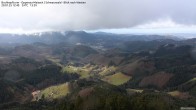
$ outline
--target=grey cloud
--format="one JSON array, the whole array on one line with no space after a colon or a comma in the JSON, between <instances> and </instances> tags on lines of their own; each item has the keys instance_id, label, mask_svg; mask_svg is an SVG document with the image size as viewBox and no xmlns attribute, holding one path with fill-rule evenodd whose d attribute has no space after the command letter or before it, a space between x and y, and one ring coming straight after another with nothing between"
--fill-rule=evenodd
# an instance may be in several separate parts
<instances>
[{"instance_id":1,"label":"grey cloud","mask_svg":"<svg viewBox=\"0 0 196 110\"><path fill-rule=\"evenodd\" d=\"M175 22L180 24L189 25L196 25L196 6L195 8L196 0L83 0L88 4L82 5L76 5L54 6L42 6L35 8L18 8L20 9L12 8L1 8L0 13L1 17L0 18L0 28L8 28L10 29L21 28L25 30L44 30L48 29L55 30L78 30L112 28L125 28L132 27L165 18L171 18Z\"/></svg>"}]
</instances>

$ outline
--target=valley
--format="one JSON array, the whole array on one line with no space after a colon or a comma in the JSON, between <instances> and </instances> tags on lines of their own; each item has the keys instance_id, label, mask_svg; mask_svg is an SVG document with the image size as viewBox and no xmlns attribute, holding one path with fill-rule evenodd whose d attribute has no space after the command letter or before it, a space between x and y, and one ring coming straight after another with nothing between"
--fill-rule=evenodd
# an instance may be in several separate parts
<instances>
[{"instance_id":1,"label":"valley","mask_svg":"<svg viewBox=\"0 0 196 110\"><path fill-rule=\"evenodd\" d=\"M88 110L110 110L123 110L132 109L151 110L155 109L164 110L177 110L183 106L187 106L196 107L196 60L195 45L196 39L178 39L175 37L160 36L152 35L123 35L103 33L89 33L82 31L70 31L63 34L57 32L28 35L17 35L7 38L8 34L4 35L0 35L0 37L4 38L4 41L0 41L0 109L4 110L56 110ZM11 44L6 44L7 41L12 42Z\"/></svg>"}]
</instances>

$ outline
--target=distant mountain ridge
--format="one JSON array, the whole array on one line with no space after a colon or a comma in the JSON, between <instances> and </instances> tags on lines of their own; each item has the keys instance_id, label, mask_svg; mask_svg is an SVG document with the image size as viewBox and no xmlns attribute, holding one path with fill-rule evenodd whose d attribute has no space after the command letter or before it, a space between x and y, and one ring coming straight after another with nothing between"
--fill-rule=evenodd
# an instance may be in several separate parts
<instances>
[{"instance_id":1,"label":"distant mountain ridge","mask_svg":"<svg viewBox=\"0 0 196 110\"><path fill-rule=\"evenodd\" d=\"M180 40L180 38L173 36L152 35L140 35L122 34L116 34L100 32L94 33L88 33L84 31L67 31L65 32L48 32L29 34L20 34L22 35L16 34L0 34L0 38L1 38L0 44L7 44L5 43L14 44L20 43L25 44L29 44L33 43L38 42L49 44L54 44L62 42L73 44L80 43L97 43L119 41L117 42L126 41L148 41L160 39L167 39Z\"/></svg>"}]
</instances>

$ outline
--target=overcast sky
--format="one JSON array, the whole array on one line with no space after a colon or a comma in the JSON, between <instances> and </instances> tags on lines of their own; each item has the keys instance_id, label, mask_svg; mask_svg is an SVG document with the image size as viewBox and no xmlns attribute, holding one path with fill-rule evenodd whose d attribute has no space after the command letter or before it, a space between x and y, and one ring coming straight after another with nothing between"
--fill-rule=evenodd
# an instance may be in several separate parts
<instances>
[{"instance_id":1,"label":"overcast sky","mask_svg":"<svg viewBox=\"0 0 196 110\"><path fill-rule=\"evenodd\" d=\"M190 32L188 33L196 32L196 0L83 0L87 4L79 5L38 5L38 7L26 7L28 8L20 7L21 8L0 7L0 32L20 33L26 32L49 31L58 31L79 30L102 31L117 32L121 33L125 32L133 32L146 31L150 30L153 32L157 31L158 32ZM25 1L36 1L34 0L22 0ZM5 0L0 0L1 1L7 1ZM17 1L22 1L20 0L14 0ZM53 1L49 0L47 1ZM71 0L69 1L75 1Z\"/></svg>"}]
</instances>

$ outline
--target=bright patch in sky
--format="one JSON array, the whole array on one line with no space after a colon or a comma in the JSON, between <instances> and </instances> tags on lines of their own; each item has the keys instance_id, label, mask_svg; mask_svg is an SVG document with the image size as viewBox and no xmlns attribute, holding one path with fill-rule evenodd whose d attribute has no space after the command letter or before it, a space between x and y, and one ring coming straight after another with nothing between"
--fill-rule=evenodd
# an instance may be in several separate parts
<instances>
[{"instance_id":1,"label":"bright patch in sky","mask_svg":"<svg viewBox=\"0 0 196 110\"><path fill-rule=\"evenodd\" d=\"M153 29L166 28L195 28L195 26L187 26L182 24L178 24L174 22L174 21L169 18L165 18L167 19L160 19L154 22L151 22L136 26L135 27L135 28L146 29L152 29L155 28Z\"/></svg>"},{"instance_id":2,"label":"bright patch in sky","mask_svg":"<svg viewBox=\"0 0 196 110\"><path fill-rule=\"evenodd\" d=\"M164 34L181 33L192 33L196 34L196 25L190 25L178 24L169 18L165 18L167 19L160 19L156 21L143 24L135 26L135 27L128 28L112 29L108 29L92 30L88 32L106 32L120 34Z\"/></svg>"}]
</instances>

